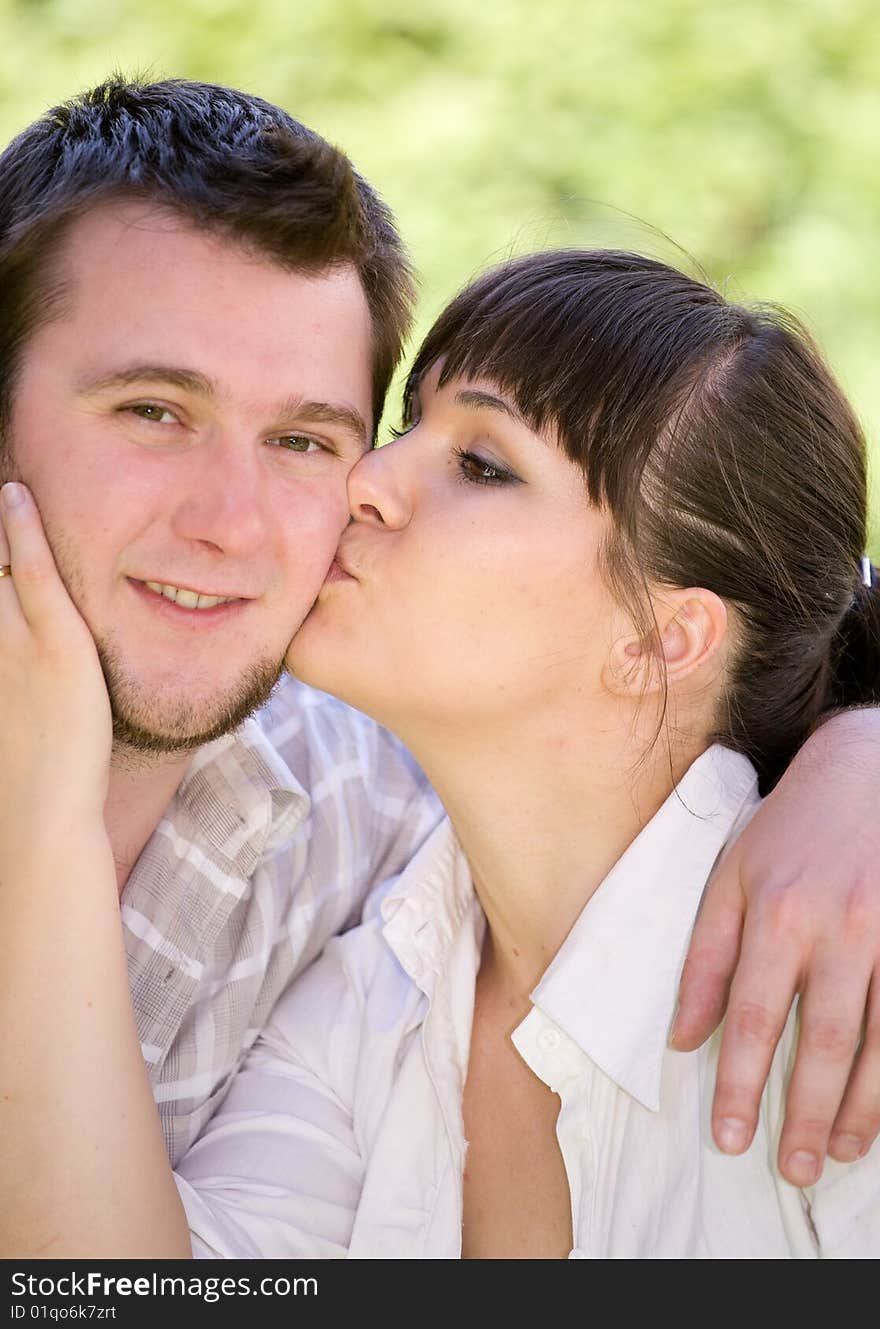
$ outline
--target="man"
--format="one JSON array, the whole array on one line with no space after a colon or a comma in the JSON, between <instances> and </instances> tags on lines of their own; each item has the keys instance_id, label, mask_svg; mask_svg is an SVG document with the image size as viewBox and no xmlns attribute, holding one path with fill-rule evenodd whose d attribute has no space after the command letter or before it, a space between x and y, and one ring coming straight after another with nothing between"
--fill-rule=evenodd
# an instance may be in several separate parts
<instances>
[{"instance_id":1,"label":"man","mask_svg":"<svg viewBox=\"0 0 880 1329\"><path fill-rule=\"evenodd\" d=\"M116 865L132 1004L170 1159L178 1159L214 1109L282 988L358 910L367 889L404 866L440 814L422 775L395 740L355 712L287 681L271 696L287 643L312 604L347 519L345 477L370 444L408 323L412 289L405 256L386 209L341 154L273 106L228 89L185 83L134 85L115 81L53 111L21 135L0 159L0 398L3 432L2 479L21 479L35 496L60 571L97 644L112 704L115 748L104 815ZM55 938L42 952L24 943L5 970L0 1027L41 1031L3 1044L4 1212L17 1215L7 1253L95 1254L47 1217L56 1188L101 1194L100 1133L91 1172L65 1172L66 1144L95 1126L72 1112L69 1067L78 1061L69 1028L54 1042L51 998L40 1026L31 1026L34 991L85 994L73 951L64 950L68 916L89 905L60 882L56 901L33 900L10 885L0 896L4 936ZM813 933L790 942L776 981L767 983L762 959L779 941L772 924L764 924L745 978L718 1118L736 1118L725 1143L736 1153L747 1144L759 1087ZM863 986L828 1073L828 1053L799 1063L785 1154L823 1151L848 1070L863 1006ZM738 876L710 899L683 1042L709 1032L739 936ZM794 770L777 798L809 823L810 805ZM763 872L769 807L751 833L753 877ZM861 1140L875 1132L864 1089L853 1106ZM754 922L772 911L776 881L771 875ZM819 979L814 986L817 1028L827 1017ZM851 727L867 753L870 720ZM88 1027L77 1052L88 1057Z\"/></svg>"}]
</instances>

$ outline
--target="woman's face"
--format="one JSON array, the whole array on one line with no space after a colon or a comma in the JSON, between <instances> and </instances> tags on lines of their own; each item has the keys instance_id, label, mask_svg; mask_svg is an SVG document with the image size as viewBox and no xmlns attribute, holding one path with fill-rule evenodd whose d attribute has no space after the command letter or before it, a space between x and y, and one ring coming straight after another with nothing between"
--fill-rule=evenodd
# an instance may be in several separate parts
<instances>
[{"instance_id":1,"label":"woman's face","mask_svg":"<svg viewBox=\"0 0 880 1329\"><path fill-rule=\"evenodd\" d=\"M583 475L552 439L537 435L491 382L458 379L439 388L437 365L419 386L412 428L400 439L364 456L349 475L351 522L342 535L335 564L286 657L293 674L339 696L405 734L420 722L454 728L492 725L559 702L584 704L600 700L602 669L621 619L600 572L599 553L610 527L608 516L588 505Z\"/></svg>"}]
</instances>

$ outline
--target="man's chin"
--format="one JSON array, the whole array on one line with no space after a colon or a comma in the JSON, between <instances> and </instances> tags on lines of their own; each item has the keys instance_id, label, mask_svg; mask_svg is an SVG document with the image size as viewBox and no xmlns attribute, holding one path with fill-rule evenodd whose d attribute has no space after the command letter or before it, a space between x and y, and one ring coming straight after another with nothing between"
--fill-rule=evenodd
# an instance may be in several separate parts
<instances>
[{"instance_id":1,"label":"man's chin","mask_svg":"<svg viewBox=\"0 0 880 1329\"><path fill-rule=\"evenodd\" d=\"M276 662L254 666L240 679L237 687L212 701L193 704L182 695L178 698L163 698L162 704L154 704L116 676L112 665L102 659L112 708L114 748L146 756L169 756L186 754L232 731L267 701L281 674L282 666Z\"/></svg>"},{"instance_id":2,"label":"man's chin","mask_svg":"<svg viewBox=\"0 0 880 1329\"><path fill-rule=\"evenodd\" d=\"M117 752L124 750L130 753L156 757L182 755L192 751L234 729L244 716L232 722L222 722L197 731L189 730L183 723L170 728L151 727L135 720L129 714L120 714L114 709L113 716L113 745Z\"/></svg>"}]
</instances>

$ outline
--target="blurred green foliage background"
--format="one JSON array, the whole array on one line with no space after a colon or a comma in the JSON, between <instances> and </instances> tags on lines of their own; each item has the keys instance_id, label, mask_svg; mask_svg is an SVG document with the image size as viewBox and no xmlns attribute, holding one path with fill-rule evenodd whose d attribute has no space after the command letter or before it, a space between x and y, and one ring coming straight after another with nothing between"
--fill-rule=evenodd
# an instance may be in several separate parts
<instances>
[{"instance_id":1,"label":"blurred green foliage background","mask_svg":"<svg viewBox=\"0 0 880 1329\"><path fill-rule=\"evenodd\" d=\"M273 99L344 148L394 208L423 278L422 330L450 293L489 261L515 251L557 243L617 245L641 249L706 273L736 297L780 301L803 316L825 348L865 423L874 456L880 458L880 196L876 166L880 141L880 5L871 0L398 0L0 0L0 135L4 141L46 108L117 69L230 83ZM871 552L880 561L880 496L875 462Z\"/></svg>"}]
</instances>

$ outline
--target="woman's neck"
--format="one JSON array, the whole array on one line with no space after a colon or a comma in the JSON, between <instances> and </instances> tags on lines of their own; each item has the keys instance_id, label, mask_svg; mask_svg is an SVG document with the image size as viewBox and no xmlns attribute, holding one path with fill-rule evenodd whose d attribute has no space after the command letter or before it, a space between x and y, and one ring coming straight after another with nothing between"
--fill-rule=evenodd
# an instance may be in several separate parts
<instances>
[{"instance_id":1,"label":"woman's neck","mask_svg":"<svg viewBox=\"0 0 880 1329\"><path fill-rule=\"evenodd\" d=\"M490 929L484 956L500 986L526 1007L530 993L561 945L586 903L622 854L665 801L690 764L706 746L704 742L678 743L673 754L664 732L645 758L649 740L630 731L599 734L569 723L562 727L535 720L517 724L514 732L445 737L409 735L405 738L443 801L470 865L473 881Z\"/></svg>"}]
</instances>

